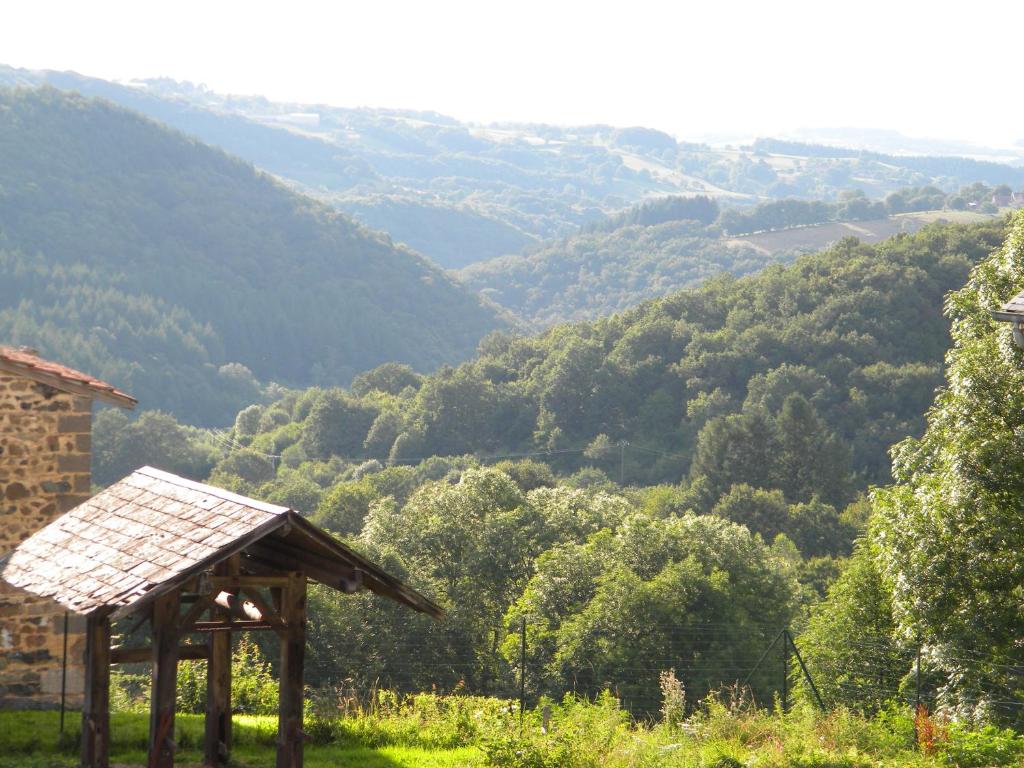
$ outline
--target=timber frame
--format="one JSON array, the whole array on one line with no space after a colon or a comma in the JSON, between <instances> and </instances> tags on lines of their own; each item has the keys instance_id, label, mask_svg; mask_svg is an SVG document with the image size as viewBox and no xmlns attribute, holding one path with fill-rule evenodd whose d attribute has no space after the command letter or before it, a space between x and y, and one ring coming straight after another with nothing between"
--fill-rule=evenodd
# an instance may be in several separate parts
<instances>
[{"instance_id":1,"label":"timber frame","mask_svg":"<svg viewBox=\"0 0 1024 768\"><path fill-rule=\"evenodd\" d=\"M303 664L305 648L307 575L301 570L266 570L257 575L241 573L242 556L236 553L207 573L159 597L136 615L135 629L148 623L151 645L138 648L111 647L111 614L101 611L89 616L87 643L87 695L82 715L81 765L87 768L108 768L110 739L109 706L110 666L121 663L152 662L148 768L172 768L175 752L175 704L178 661L203 659L207 661L206 711L204 737L204 766L227 766L231 748L231 643L233 633L258 630L275 631L281 639L277 768L300 768L303 764ZM198 635L204 636L201 642L188 641Z\"/></svg>"},{"instance_id":2,"label":"timber frame","mask_svg":"<svg viewBox=\"0 0 1024 768\"><path fill-rule=\"evenodd\" d=\"M175 706L178 661L204 659L208 663L203 763L211 768L228 765L231 747L231 641L235 632L275 631L281 639L276 768L300 768L303 764L303 721L307 583L312 580L350 594L365 588L439 619L444 613L438 606L287 508L271 505L147 467L137 471L46 526L0 560L0 578L15 587L55 600L67 609L86 616L85 698L82 714L81 768L109 768L110 726L110 666L115 663L152 663L148 768L172 768L175 754ZM112 647L114 621L132 621L129 637L148 623L150 640L148 647Z\"/></svg>"}]
</instances>

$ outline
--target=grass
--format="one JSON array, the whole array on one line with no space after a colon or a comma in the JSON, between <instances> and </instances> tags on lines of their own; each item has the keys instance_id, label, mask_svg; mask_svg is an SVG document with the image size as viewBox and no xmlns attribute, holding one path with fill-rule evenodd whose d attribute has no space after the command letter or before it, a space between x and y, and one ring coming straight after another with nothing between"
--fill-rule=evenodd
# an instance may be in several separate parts
<instances>
[{"instance_id":1,"label":"grass","mask_svg":"<svg viewBox=\"0 0 1024 768\"><path fill-rule=\"evenodd\" d=\"M76 747L80 732L78 713L69 713L66 722L66 736L63 749L59 733L59 716L53 712L0 712L0 768L71 768L78 765ZM364 766L368 768L467 768L483 765L483 754L476 746L444 747L393 744L370 746L355 744L314 744L306 747L305 763L308 768L324 768ZM276 717L267 716L236 716L233 721L235 742L232 756L239 768L272 768L275 762ZM148 717L142 714L114 713L111 723L112 739L111 760L114 765L145 766L148 734ZM180 747L175 762L185 766L202 764L201 746L203 731L203 716L182 714L176 718L176 739Z\"/></svg>"},{"instance_id":2,"label":"grass","mask_svg":"<svg viewBox=\"0 0 1024 768\"><path fill-rule=\"evenodd\" d=\"M336 697L312 698L306 718L308 768L363 766L370 768L800 768L982 768L986 766L1024 766L1024 737L989 725L978 730L921 715L916 726L930 735L919 743L910 710L896 707L868 717L840 707L823 714L804 701L787 713L758 709L734 689L688 707L681 685L662 682L665 707L659 722L635 722L607 692L593 701L568 696L562 702L544 701L526 714L524 733L519 732L517 713L503 700L461 695L402 695L380 690L369 703ZM57 713L0 712L0 768L70 768L76 764L77 719L72 719L63 748L57 737ZM276 718L236 715L233 757L238 768L271 768L275 760ZM124 766L145 764L148 716L119 713L112 718L112 763ZM199 766L203 722L200 715L179 715L177 733L179 766Z\"/></svg>"}]
</instances>

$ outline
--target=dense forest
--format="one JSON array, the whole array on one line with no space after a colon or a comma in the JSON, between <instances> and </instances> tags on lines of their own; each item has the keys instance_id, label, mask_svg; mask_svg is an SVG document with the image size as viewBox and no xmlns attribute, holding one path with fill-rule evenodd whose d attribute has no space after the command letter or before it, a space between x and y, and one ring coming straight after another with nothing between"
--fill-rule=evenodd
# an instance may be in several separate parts
<instances>
[{"instance_id":1,"label":"dense forest","mask_svg":"<svg viewBox=\"0 0 1024 768\"><path fill-rule=\"evenodd\" d=\"M143 400L197 423L223 423L238 407L259 397L258 382L276 381L295 386L346 381L358 372L393 359L424 369L465 359L486 332L500 325L495 312L420 256L394 245L322 204L297 195L249 165L110 104L46 89L0 92L0 335L8 343L25 343L118 384Z\"/></svg>"},{"instance_id":2,"label":"dense forest","mask_svg":"<svg viewBox=\"0 0 1024 768\"><path fill-rule=\"evenodd\" d=\"M485 692L509 692L520 643L515 627L527 622L531 693L595 692L612 685L639 714L657 707L658 671L649 660L669 656L684 666L686 690L698 698L762 651L781 626L811 627L800 639L833 701L880 707L883 692L862 682L857 650L837 637L850 613L879 617L860 626L860 640L893 645L885 673L903 679L909 664L906 645L899 645L899 593L880 577L865 534L883 530L888 495L864 496L867 487L890 482L889 445L922 434L950 339L942 301L1005 239L1005 221L979 225L938 224L872 247L847 240L828 250L745 278L719 278L599 321L562 325L534 337L492 333L472 361L425 377L400 364L387 364L354 378L351 388L289 391L274 403L242 409L231 430L212 432L181 426L165 415L148 412L132 423L119 411L100 412L96 425L96 480L106 482L143 460L302 510L449 607L445 623L416 619L368 597L338 599L316 592L319 621L310 647L313 683L390 684L413 690L435 684ZM760 672L748 681L762 701L776 689L772 676ZM927 472L929 464L901 458L917 448L902 448L896 472ZM356 634L375 639L339 653L338 640ZM934 666L928 687L936 691L947 668Z\"/></svg>"},{"instance_id":3,"label":"dense forest","mask_svg":"<svg viewBox=\"0 0 1024 768\"><path fill-rule=\"evenodd\" d=\"M948 194L933 186L892 191L883 201L873 201L857 190L848 191L836 203L790 199L763 202L751 207L721 206L709 196L671 196L653 199L586 227L577 235L530 248L521 254L509 255L471 265L457 273L463 282L537 328L568 320L593 319L701 282L721 272L741 276L774 263L785 263L810 250L794 243L782 249L767 248L737 238L753 233L793 229L834 222L890 220L900 229L913 231L919 226L913 218L898 215L926 211L974 211L994 214L993 194L1011 190L975 183Z\"/></svg>"}]
</instances>

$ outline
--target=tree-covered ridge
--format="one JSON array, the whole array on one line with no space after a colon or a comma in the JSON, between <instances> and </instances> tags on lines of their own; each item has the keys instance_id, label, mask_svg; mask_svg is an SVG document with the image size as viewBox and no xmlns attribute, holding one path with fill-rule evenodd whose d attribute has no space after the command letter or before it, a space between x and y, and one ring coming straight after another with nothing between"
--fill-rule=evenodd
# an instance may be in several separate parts
<instances>
[{"instance_id":1,"label":"tree-covered ridge","mask_svg":"<svg viewBox=\"0 0 1024 768\"><path fill-rule=\"evenodd\" d=\"M737 276L757 271L772 263L786 263L829 242L823 237L814 235L814 225L838 222L869 222L889 233L918 230L924 222L900 214L949 210L948 217L995 215L992 194L1009 190L976 183L949 194L933 186L896 190L883 201L873 201L857 190L847 191L837 202L791 199L773 200L746 207L720 204L705 196L655 198L583 228L577 235L531 248L522 253L479 262L457 272L462 281L538 328L565 321L596 318L701 282L724 271ZM775 246L739 239L746 234L784 231L794 233Z\"/></svg>"},{"instance_id":2,"label":"tree-covered ridge","mask_svg":"<svg viewBox=\"0 0 1024 768\"><path fill-rule=\"evenodd\" d=\"M494 312L424 259L368 231L320 203L294 194L251 166L113 105L47 89L0 92L0 338L26 344L103 376L137 395L147 405L171 410L189 420L216 424L256 394L253 378L297 385L345 381L361 370L395 359L425 370L467 357L481 336L498 324Z\"/></svg>"},{"instance_id":3,"label":"tree-covered ridge","mask_svg":"<svg viewBox=\"0 0 1024 768\"><path fill-rule=\"evenodd\" d=\"M1001 163L964 157L909 154L898 155L817 144L765 138L759 138L752 144L753 150L767 153L826 158L855 158L862 161L883 163L938 177L952 177L995 185L1005 184L1017 187L1024 185L1024 170Z\"/></svg>"},{"instance_id":4,"label":"tree-covered ridge","mask_svg":"<svg viewBox=\"0 0 1024 768\"><path fill-rule=\"evenodd\" d=\"M271 462L258 454L280 456L281 471L327 461L329 478L359 463L414 464L428 456L536 454L562 474L595 465L628 484L687 481L688 504L706 511L729 499L736 485L781 492L783 505L821 500L841 507L859 489L888 478L887 446L923 428L922 414L938 382L948 337L941 301L1002 239L1002 225L939 225L871 247L848 240L830 250L742 279L721 278L599 321L559 326L535 337L494 334L482 341L476 360L423 377L392 364L355 378L352 390L316 390L289 394L277 403L240 412L232 438L244 450L232 455L228 472L262 483L275 477ZM761 499L773 516L779 515L777 502Z\"/></svg>"},{"instance_id":5,"label":"tree-covered ridge","mask_svg":"<svg viewBox=\"0 0 1024 768\"><path fill-rule=\"evenodd\" d=\"M451 269L517 251L528 243L570 236L581 227L659 195L704 195L745 206L787 198L835 202L850 187L862 188L872 202L902 188L934 185L948 193L976 181L1024 186L1024 174L1016 167L970 160L828 151L759 142L746 148L681 142L657 130L599 125L566 127L524 124L473 125L437 113L390 109L352 109L322 105L278 103L259 97L222 96L200 86L160 79L124 85L64 72L18 70L0 66L0 84L48 84L117 102L235 154L325 200Z\"/></svg>"},{"instance_id":6,"label":"tree-covered ridge","mask_svg":"<svg viewBox=\"0 0 1024 768\"><path fill-rule=\"evenodd\" d=\"M768 253L751 246L707 236L704 228L691 221L674 221L652 226L634 225L617 228L609 232L591 231L536 247L523 254L509 255L474 264L456 273L462 282L537 327L546 327L560 322L592 319L609 313L623 311L644 301L695 285L723 273L742 275L758 271L768 265L793 259L794 252Z\"/></svg>"}]
</instances>

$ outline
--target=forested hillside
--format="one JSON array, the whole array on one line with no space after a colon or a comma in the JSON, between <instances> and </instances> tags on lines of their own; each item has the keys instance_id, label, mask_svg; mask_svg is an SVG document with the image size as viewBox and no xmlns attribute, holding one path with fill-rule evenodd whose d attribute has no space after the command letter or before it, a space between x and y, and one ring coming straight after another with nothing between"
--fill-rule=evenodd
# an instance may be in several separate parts
<instances>
[{"instance_id":1,"label":"forested hillside","mask_svg":"<svg viewBox=\"0 0 1024 768\"><path fill-rule=\"evenodd\" d=\"M508 255L474 264L456 273L466 286L479 292L539 328L566 321L590 319L631 308L637 304L697 284L722 273L741 275L759 270L770 264L792 260L797 253L790 251L768 253L755 247L708 236L705 228L692 221L676 221L650 226L636 225L620 227L609 232L591 231L544 244L523 254Z\"/></svg>"},{"instance_id":2,"label":"forested hillside","mask_svg":"<svg viewBox=\"0 0 1024 768\"><path fill-rule=\"evenodd\" d=\"M498 325L494 312L420 256L395 246L320 203L293 193L247 164L110 104L48 90L0 91L0 339L33 346L132 391L147 407L166 409L193 423L225 423L236 409L259 396L257 382L275 381L295 386L346 381L358 372L387 361L403 361L422 371L469 357L480 337Z\"/></svg>"},{"instance_id":3,"label":"forested hillside","mask_svg":"<svg viewBox=\"0 0 1024 768\"><path fill-rule=\"evenodd\" d=\"M994 189L977 182L948 195L936 187L900 189L888 195L884 201L872 201L858 191L847 192L835 203L789 199L763 202L751 207L722 206L706 196L656 198L586 227L579 234L517 253L477 263L457 272L461 280L537 328L569 320L593 319L702 282L720 272L741 276L771 264L790 262L800 254L818 250L829 242L859 230L850 226L843 235L828 237L816 234L815 224L872 221L886 233L915 232L926 222L913 214L936 210L935 217L982 219L996 213L991 201ZM752 238L743 237L755 233L768 233ZM871 232L865 228L860 234L864 238Z\"/></svg>"},{"instance_id":4,"label":"forested hillside","mask_svg":"<svg viewBox=\"0 0 1024 768\"><path fill-rule=\"evenodd\" d=\"M210 434L188 430L155 413L130 424L118 410L103 411L96 421L97 480L108 481L133 462L148 461L304 511L440 600L450 611L444 624L415 619L372 600L314 595L320 621L311 639L311 680L322 683L382 681L412 691L433 684L510 693L521 642L517 628L526 621L531 695L616 689L640 715L657 707L658 674L667 657L677 664L688 693L699 697L740 670L747 674L780 627L803 624L854 550L854 558L835 588L873 599L877 594L853 545L868 519L867 486L889 482L889 445L922 432L950 339L942 301L1005 237L1003 221L974 225L940 224L869 247L849 239L828 250L745 278L719 278L602 320L557 326L534 338L495 333L483 341L476 359L425 377L394 363L357 376L350 388L291 391L269 406L252 405L239 413L233 429ZM879 683L859 676L858 646L842 646L826 616L813 646L818 671L844 701L877 701ZM778 680L761 669L749 679L760 702L770 701ZM872 603L861 638L894 624ZM339 652L337 640L374 626L373 640ZM885 686L906 660L903 649L881 673ZM833 615L841 621L855 609L839 605Z\"/></svg>"},{"instance_id":5,"label":"forested hillside","mask_svg":"<svg viewBox=\"0 0 1024 768\"><path fill-rule=\"evenodd\" d=\"M721 146L681 141L654 129L600 125L565 127L527 124L474 125L437 113L274 102L255 96L224 96L200 86L160 79L124 85L64 72L19 70L0 66L0 84L44 84L106 98L236 154L420 251L448 269L516 252L536 242L571 236L583 227L652 197L671 195L708 195L721 202L743 206L788 198L834 202L852 189L863 189L867 199L876 203L898 189L933 185L947 193L976 182L1024 187L1024 170L1010 165L952 157L917 157L905 154L885 154L764 140L746 146Z\"/></svg>"},{"instance_id":6,"label":"forested hillside","mask_svg":"<svg viewBox=\"0 0 1024 768\"><path fill-rule=\"evenodd\" d=\"M827 251L741 279L723 277L602 320L559 326L533 337L494 333L482 342L477 359L426 377L391 363L356 377L351 390L319 389L289 393L272 406L252 406L239 414L231 438L260 482L274 477L272 462L259 454L280 456L279 474L329 461L331 477L361 463L415 464L428 456L535 454L564 475L592 465L627 484L690 481L696 505L709 510L736 483L783 491L790 503L819 497L841 506L869 483L885 482L889 472L888 445L922 430L924 410L941 378L941 362L948 338L942 298L1003 238L1002 221L981 225L938 225L870 247L849 239Z\"/></svg>"}]
</instances>

